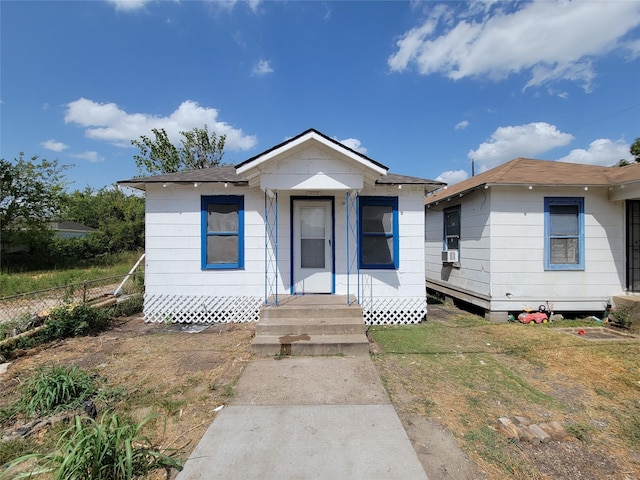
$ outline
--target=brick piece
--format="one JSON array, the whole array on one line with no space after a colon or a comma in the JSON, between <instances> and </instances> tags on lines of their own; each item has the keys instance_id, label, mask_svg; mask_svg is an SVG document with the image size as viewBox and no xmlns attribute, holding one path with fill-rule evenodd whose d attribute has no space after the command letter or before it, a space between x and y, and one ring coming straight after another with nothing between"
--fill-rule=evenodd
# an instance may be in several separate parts
<instances>
[{"instance_id":1,"label":"brick piece","mask_svg":"<svg viewBox=\"0 0 640 480\"><path fill-rule=\"evenodd\" d=\"M529 427L519 423L516 427L518 431L520 441L532 443L540 443L540 439L530 431Z\"/></svg>"},{"instance_id":2,"label":"brick piece","mask_svg":"<svg viewBox=\"0 0 640 480\"><path fill-rule=\"evenodd\" d=\"M518 431L516 427L510 419L506 417L500 417L498 420L498 430L509 438L512 439L519 439Z\"/></svg>"},{"instance_id":3,"label":"brick piece","mask_svg":"<svg viewBox=\"0 0 640 480\"><path fill-rule=\"evenodd\" d=\"M570 439L571 435L564 429L560 423L556 421L551 421L553 422L549 422L549 427L553 429L555 435L551 435L555 438L566 441Z\"/></svg>"},{"instance_id":4,"label":"brick piece","mask_svg":"<svg viewBox=\"0 0 640 480\"><path fill-rule=\"evenodd\" d=\"M537 424L541 429L551 437L554 439L556 438L556 434L554 430L547 423L543 422Z\"/></svg>"},{"instance_id":5,"label":"brick piece","mask_svg":"<svg viewBox=\"0 0 640 480\"><path fill-rule=\"evenodd\" d=\"M513 422L517 425L529 426L531 423L530 419L526 417L522 416L515 416L513 417L512 418Z\"/></svg>"},{"instance_id":6,"label":"brick piece","mask_svg":"<svg viewBox=\"0 0 640 480\"><path fill-rule=\"evenodd\" d=\"M541 443L547 443L551 440L551 436L546 433L542 428L536 424L533 424L528 427L533 434L539 438Z\"/></svg>"}]
</instances>

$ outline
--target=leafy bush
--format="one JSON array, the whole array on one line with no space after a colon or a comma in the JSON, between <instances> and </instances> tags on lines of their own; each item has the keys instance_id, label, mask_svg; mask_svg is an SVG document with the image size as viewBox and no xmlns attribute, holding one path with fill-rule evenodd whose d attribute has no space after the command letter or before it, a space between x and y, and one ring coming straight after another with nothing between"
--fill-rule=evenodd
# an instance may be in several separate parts
<instances>
[{"instance_id":1,"label":"leafy bush","mask_svg":"<svg viewBox=\"0 0 640 480\"><path fill-rule=\"evenodd\" d=\"M51 414L62 410L76 408L80 406L84 400L96 394L97 388L94 378L87 372L76 367L53 366L51 367L40 367L34 375L25 381L20 390L21 396L15 407L16 411L24 413L28 417L33 417Z\"/></svg>"},{"instance_id":2,"label":"leafy bush","mask_svg":"<svg viewBox=\"0 0 640 480\"><path fill-rule=\"evenodd\" d=\"M87 305L72 305L55 308L51 311L42 335L46 340L50 340L76 336L103 330L108 326L109 320L109 312L102 310L93 308Z\"/></svg>"},{"instance_id":3,"label":"leafy bush","mask_svg":"<svg viewBox=\"0 0 640 480\"><path fill-rule=\"evenodd\" d=\"M609 319L611 323L621 328L629 329L632 323L632 315L633 311L631 307L626 306L622 306L617 309L610 312L609 315Z\"/></svg>"},{"instance_id":4,"label":"leafy bush","mask_svg":"<svg viewBox=\"0 0 640 480\"><path fill-rule=\"evenodd\" d=\"M118 303L113 307L109 311L110 315L114 317L124 317L133 315L139 313L143 311L143 306L144 300L142 295L134 295L129 298L123 301Z\"/></svg>"},{"instance_id":5,"label":"leafy bush","mask_svg":"<svg viewBox=\"0 0 640 480\"><path fill-rule=\"evenodd\" d=\"M76 415L74 423L62 436L55 451L49 454L31 454L18 458L10 465L10 469L30 460L37 460L39 465L35 470L19 474L13 478L26 478L52 472L54 480L127 480L139 477L157 469L181 468L180 462L170 456L156 450L147 438L141 435L142 427L154 417L148 417L137 425L121 421L116 414L103 417L99 422L91 420L85 422Z\"/></svg>"}]
</instances>

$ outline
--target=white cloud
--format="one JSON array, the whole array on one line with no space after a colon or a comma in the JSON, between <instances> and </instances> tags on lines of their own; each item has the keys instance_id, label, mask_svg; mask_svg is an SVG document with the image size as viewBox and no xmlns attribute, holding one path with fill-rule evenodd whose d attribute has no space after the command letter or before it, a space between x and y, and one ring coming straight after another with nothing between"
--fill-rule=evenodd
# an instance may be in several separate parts
<instances>
[{"instance_id":1,"label":"white cloud","mask_svg":"<svg viewBox=\"0 0 640 480\"><path fill-rule=\"evenodd\" d=\"M258 7L260 6L262 0L248 0L247 2L249 6L254 13L258 11Z\"/></svg>"},{"instance_id":2,"label":"white cloud","mask_svg":"<svg viewBox=\"0 0 640 480\"><path fill-rule=\"evenodd\" d=\"M459 182L468 179L468 173L463 170L457 170L453 171L449 170L450 171L445 171L438 176L435 180L438 181L447 183L448 185L452 185Z\"/></svg>"},{"instance_id":3,"label":"white cloud","mask_svg":"<svg viewBox=\"0 0 640 480\"><path fill-rule=\"evenodd\" d=\"M418 26L402 34L397 43L397 51L388 58L388 65L392 71L404 71L412 65L423 75L439 73L455 80L467 77L487 77L494 80L500 80L520 71L531 76L525 87L537 86L558 80L568 80L581 83L588 91L595 76L592 60L617 48L626 48L636 53L638 46L632 43L625 44L624 36L640 24L640 2L632 1L601 2L563 1L541 1L516 3L490 2L454 4L464 6L465 11L456 13L450 5L440 5L430 9L430 15Z\"/></svg>"},{"instance_id":4,"label":"white cloud","mask_svg":"<svg viewBox=\"0 0 640 480\"><path fill-rule=\"evenodd\" d=\"M93 151L87 151L78 154L74 154L70 155L72 158L76 158L89 161L89 162L94 163L100 162L104 161L104 158L100 156L97 152Z\"/></svg>"},{"instance_id":5,"label":"white cloud","mask_svg":"<svg viewBox=\"0 0 640 480\"><path fill-rule=\"evenodd\" d=\"M364 155L366 155L367 151L367 148L362 146L360 141L358 139L350 138L346 138L348 139L338 140L339 144L340 143L355 151L356 151Z\"/></svg>"},{"instance_id":6,"label":"white cloud","mask_svg":"<svg viewBox=\"0 0 640 480\"><path fill-rule=\"evenodd\" d=\"M143 8L150 0L107 0L114 5L117 11L124 11L128 12L138 10Z\"/></svg>"},{"instance_id":7,"label":"white cloud","mask_svg":"<svg viewBox=\"0 0 640 480\"><path fill-rule=\"evenodd\" d=\"M260 60L254 67L252 73L253 75L258 76L263 76L271 73L274 71L270 64L270 62L266 60Z\"/></svg>"},{"instance_id":8,"label":"white cloud","mask_svg":"<svg viewBox=\"0 0 640 480\"><path fill-rule=\"evenodd\" d=\"M244 134L241 129L235 128L224 122L218 120L218 111L213 108L202 107L196 102L187 99L173 112L169 116L161 117L143 113L128 113L114 103L98 103L88 99L81 98L68 104L65 119L65 123L74 123L85 128L85 136L92 139L103 141L122 147L129 147L132 139L137 139L142 135L150 136L153 128L164 128L172 142L179 142L181 138L179 131L189 131L196 127L201 128L206 125L210 131L220 135L226 135L225 148L231 150L247 150L256 145L257 140L255 136Z\"/></svg>"},{"instance_id":9,"label":"white cloud","mask_svg":"<svg viewBox=\"0 0 640 480\"><path fill-rule=\"evenodd\" d=\"M613 141L609 139L597 139L590 143L589 149L574 149L566 156L557 160L561 161L584 164L607 166L615 165L621 158L632 162L633 158L630 153L630 145L623 140Z\"/></svg>"},{"instance_id":10,"label":"white cloud","mask_svg":"<svg viewBox=\"0 0 640 480\"><path fill-rule=\"evenodd\" d=\"M253 13L257 13L262 0L206 0L211 4L217 7L227 11L232 11L237 4L243 4L249 6Z\"/></svg>"},{"instance_id":11,"label":"white cloud","mask_svg":"<svg viewBox=\"0 0 640 480\"><path fill-rule=\"evenodd\" d=\"M500 127L496 129L487 142L482 143L476 150L472 150L468 153L468 157L476 162L479 172L487 170L516 157L535 157L546 151L569 144L575 138L570 134L561 132L556 127L545 122L536 122L518 126Z\"/></svg>"},{"instance_id":12,"label":"white cloud","mask_svg":"<svg viewBox=\"0 0 640 480\"><path fill-rule=\"evenodd\" d=\"M454 126L455 130L462 130L466 129L467 126L468 128L469 122L465 120L464 120L459 122Z\"/></svg>"},{"instance_id":13,"label":"white cloud","mask_svg":"<svg viewBox=\"0 0 640 480\"><path fill-rule=\"evenodd\" d=\"M639 38L628 42L625 46L629 52L628 56L628 60L633 60L639 57L640 57L640 38Z\"/></svg>"},{"instance_id":14,"label":"white cloud","mask_svg":"<svg viewBox=\"0 0 640 480\"><path fill-rule=\"evenodd\" d=\"M50 139L41 143L41 144L45 149L57 152L60 152L68 148L68 145L65 144L61 142L55 141L54 139Z\"/></svg>"}]
</instances>

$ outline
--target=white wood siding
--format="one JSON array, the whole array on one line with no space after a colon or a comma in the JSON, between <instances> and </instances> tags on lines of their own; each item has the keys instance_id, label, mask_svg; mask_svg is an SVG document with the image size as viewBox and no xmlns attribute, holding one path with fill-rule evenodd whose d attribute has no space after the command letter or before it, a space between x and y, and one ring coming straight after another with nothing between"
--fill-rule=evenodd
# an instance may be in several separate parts
<instances>
[{"instance_id":1,"label":"white wood siding","mask_svg":"<svg viewBox=\"0 0 640 480\"><path fill-rule=\"evenodd\" d=\"M477 296L476 304L494 311L520 311L525 307L536 308L547 301L553 303L556 311L600 310L611 296L619 294L623 291L625 274L624 253L624 202L610 202L607 189L599 189L535 187L531 190L523 187L491 187L461 198L461 243L459 268L443 266L438 255L442 245L443 225L442 210L436 206L426 210L426 225L425 240L427 280ZM544 197L584 197L585 221L584 243L585 265L584 271L544 271Z\"/></svg>"},{"instance_id":2,"label":"white wood siding","mask_svg":"<svg viewBox=\"0 0 640 480\"><path fill-rule=\"evenodd\" d=\"M622 292L624 283L624 202L609 202L607 189L592 188L587 191L581 188L545 188L539 187L532 190L521 188L503 188L493 193L492 200L492 296L493 310L519 310L526 306L533 308L548 301L553 302L555 310L599 310L610 297ZM584 198L584 235L585 267L583 271L544 271L544 197L575 197Z\"/></svg>"},{"instance_id":3,"label":"white wood siding","mask_svg":"<svg viewBox=\"0 0 640 480\"><path fill-rule=\"evenodd\" d=\"M425 252L426 258L426 278L435 282L448 284L452 287L462 289L486 296L490 294L490 247L491 229L489 221L491 212L490 205L489 192L483 190L458 199L457 201L443 202L426 210ZM460 224L461 228L459 248L459 265L446 265L442 263L441 254L443 249L444 223L443 210L460 204Z\"/></svg>"},{"instance_id":4,"label":"white wood siding","mask_svg":"<svg viewBox=\"0 0 640 480\"><path fill-rule=\"evenodd\" d=\"M237 295L264 296L264 223L263 219L264 199L262 192L247 188L199 186L200 187L171 185L165 188L153 185L147 188L145 280L147 294L198 295L232 296ZM245 227L244 270L201 270L201 199L202 195L244 195Z\"/></svg>"},{"instance_id":5,"label":"white wood siding","mask_svg":"<svg viewBox=\"0 0 640 480\"><path fill-rule=\"evenodd\" d=\"M151 294L235 296L240 295L265 297L264 193L259 189L246 187L224 187L176 185L165 187L150 185L147 191L146 232L146 292ZM360 270L362 294L377 296L420 297L425 296L423 233L424 229L423 196L421 188L376 187L363 190L360 195L392 195L400 197L398 206L400 263L398 270ZM244 269L201 270L201 199L202 195L243 195L245 211ZM335 213L335 288L337 294L357 293L357 261L354 265L351 279L347 279L346 218L346 193L342 191L326 191L321 196L333 196ZM290 270L291 221L290 212L291 196L303 196L301 192L279 192L278 197L278 294L291 293ZM350 255L357 256L356 245L350 244Z\"/></svg>"},{"instance_id":6,"label":"white wood siding","mask_svg":"<svg viewBox=\"0 0 640 480\"><path fill-rule=\"evenodd\" d=\"M353 162L338 159L318 146L300 151L293 152L287 156L273 161L261 168L260 185L262 189L282 190L311 190L334 191L352 189L361 190L364 185L365 168L361 165Z\"/></svg>"}]
</instances>

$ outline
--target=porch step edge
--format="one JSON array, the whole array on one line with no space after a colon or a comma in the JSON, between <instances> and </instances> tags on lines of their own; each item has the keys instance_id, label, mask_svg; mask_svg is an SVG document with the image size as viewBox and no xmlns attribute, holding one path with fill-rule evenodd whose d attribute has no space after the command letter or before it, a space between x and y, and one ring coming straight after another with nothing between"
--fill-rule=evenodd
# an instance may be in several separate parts
<instances>
[{"instance_id":1,"label":"porch step edge","mask_svg":"<svg viewBox=\"0 0 640 480\"><path fill-rule=\"evenodd\" d=\"M256 326L256 335L276 335L299 334L319 335L320 334L364 334L366 330L364 319L361 317L318 318L314 317L300 318L274 318L260 319Z\"/></svg>"},{"instance_id":2,"label":"porch step edge","mask_svg":"<svg viewBox=\"0 0 640 480\"><path fill-rule=\"evenodd\" d=\"M298 335L257 335L253 341L251 347L254 354L260 356L293 355L334 355L338 354L351 355L369 355L369 343L365 334L360 334Z\"/></svg>"},{"instance_id":3,"label":"porch step edge","mask_svg":"<svg viewBox=\"0 0 640 480\"><path fill-rule=\"evenodd\" d=\"M336 318L344 318L363 317L363 312L361 306L343 306L329 305L327 306L300 306L262 307L260 311L260 317L265 319L290 318L325 318L329 317Z\"/></svg>"}]
</instances>

